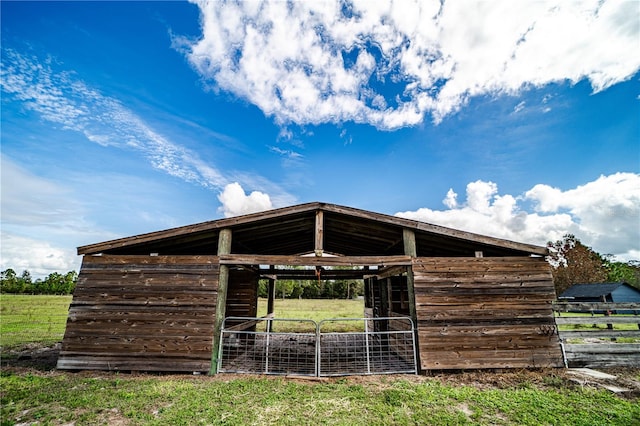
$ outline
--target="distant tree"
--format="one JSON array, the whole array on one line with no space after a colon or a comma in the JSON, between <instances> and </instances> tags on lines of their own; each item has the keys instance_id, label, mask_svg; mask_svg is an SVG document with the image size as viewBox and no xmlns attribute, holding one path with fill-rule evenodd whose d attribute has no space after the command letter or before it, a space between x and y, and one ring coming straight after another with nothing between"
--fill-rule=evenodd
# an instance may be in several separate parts
<instances>
[{"instance_id":1,"label":"distant tree","mask_svg":"<svg viewBox=\"0 0 640 426\"><path fill-rule=\"evenodd\" d=\"M609 255L604 255L605 262L605 266L607 270L607 282L626 282L640 290L640 262L638 261L621 262L613 260L615 256Z\"/></svg>"},{"instance_id":2,"label":"distant tree","mask_svg":"<svg viewBox=\"0 0 640 426\"><path fill-rule=\"evenodd\" d=\"M0 289L2 293L16 293L18 288L18 278L14 270L9 268L0 273Z\"/></svg>"},{"instance_id":3,"label":"distant tree","mask_svg":"<svg viewBox=\"0 0 640 426\"><path fill-rule=\"evenodd\" d=\"M76 271L70 271L63 275L57 272L51 273L44 279L38 279L33 281L31 274L28 270L23 271L19 277L12 268L10 268L0 273L0 291L4 293L29 294L72 294L75 288L78 275Z\"/></svg>"},{"instance_id":4,"label":"distant tree","mask_svg":"<svg viewBox=\"0 0 640 426\"><path fill-rule=\"evenodd\" d=\"M608 273L605 263L605 259L599 254L583 244L573 234L566 234L563 239L555 242L548 242L547 247L551 253L547 259L552 268L553 279L555 288L558 295L574 284L579 283L594 283L607 281Z\"/></svg>"}]
</instances>

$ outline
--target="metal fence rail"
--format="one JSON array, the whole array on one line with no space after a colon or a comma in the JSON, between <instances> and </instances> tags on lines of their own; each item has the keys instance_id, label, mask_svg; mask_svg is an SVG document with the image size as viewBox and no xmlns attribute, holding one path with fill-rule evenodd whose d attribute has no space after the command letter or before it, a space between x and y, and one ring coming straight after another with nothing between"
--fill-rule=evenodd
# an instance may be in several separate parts
<instances>
[{"instance_id":1,"label":"metal fence rail","mask_svg":"<svg viewBox=\"0 0 640 426\"><path fill-rule=\"evenodd\" d=\"M394 317L392 318L372 318L330 319L321 321L318 325L319 334L318 357L318 376L378 374L417 373L413 323L409 317ZM345 332L324 331L343 327L337 326L348 322L362 324L363 332Z\"/></svg>"},{"instance_id":2,"label":"metal fence rail","mask_svg":"<svg viewBox=\"0 0 640 426\"><path fill-rule=\"evenodd\" d=\"M266 318L229 317L223 322L222 339L219 356L218 372L288 375L326 376L368 374L417 373L413 322L408 318L403 317L383 318L361 318L324 320L319 323L311 320ZM345 329L358 331L335 331Z\"/></svg>"},{"instance_id":3,"label":"metal fence rail","mask_svg":"<svg viewBox=\"0 0 640 426\"><path fill-rule=\"evenodd\" d=\"M261 318L229 317L224 320L221 333L222 339L219 357L219 372L271 374L278 374L283 375L290 374L316 376L316 335L317 323L312 320ZM248 328L243 328L243 324L248 324Z\"/></svg>"}]
</instances>

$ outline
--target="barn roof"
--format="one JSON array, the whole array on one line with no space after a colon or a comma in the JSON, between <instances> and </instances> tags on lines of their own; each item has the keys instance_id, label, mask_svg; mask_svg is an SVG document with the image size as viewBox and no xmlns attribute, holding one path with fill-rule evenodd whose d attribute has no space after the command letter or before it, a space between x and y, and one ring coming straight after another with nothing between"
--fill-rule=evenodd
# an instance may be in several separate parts
<instances>
[{"instance_id":1,"label":"barn roof","mask_svg":"<svg viewBox=\"0 0 640 426\"><path fill-rule=\"evenodd\" d=\"M414 230L416 238L417 255L422 257L437 256L474 256L475 252L482 251L484 256L512 256L547 255L547 248L490 237L422 222L328 203L312 202L263 212L193 224L79 247L78 254L148 254L152 253L182 255L216 254L219 231L226 228L232 229L232 253L242 254L299 255L314 252L316 232L316 217L321 211L323 247L324 252L347 256L366 255L390 256L403 254L403 229Z\"/></svg>"},{"instance_id":2,"label":"barn roof","mask_svg":"<svg viewBox=\"0 0 640 426\"><path fill-rule=\"evenodd\" d=\"M619 287L623 285L629 285L624 282L612 282L610 283L591 283L575 284L563 292L558 298L561 299L590 298L600 298L609 295Z\"/></svg>"}]
</instances>

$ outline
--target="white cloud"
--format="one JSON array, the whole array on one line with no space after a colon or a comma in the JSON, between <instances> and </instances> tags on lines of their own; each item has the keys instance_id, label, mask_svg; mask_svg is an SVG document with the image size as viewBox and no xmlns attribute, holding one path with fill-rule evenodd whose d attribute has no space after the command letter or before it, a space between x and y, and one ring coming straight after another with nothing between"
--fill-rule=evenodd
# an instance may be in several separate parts
<instances>
[{"instance_id":1,"label":"white cloud","mask_svg":"<svg viewBox=\"0 0 640 426\"><path fill-rule=\"evenodd\" d=\"M48 275L53 272L65 272L79 269L81 258L75 254L75 250L71 249L52 246L49 242L43 240L30 238L17 235L3 231L0 235L0 269L4 270L10 268L14 269L18 274L27 269L34 278L41 278Z\"/></svg>"},{"instance_id":2,"label":"white cloud","mask_svg":"<svg viewBox=\"0 0 640 426\"><path fill-rule=\"evenodd\" d=\"M213 2L196 1L201 10L202 36L198 41L181 40L181 47L194 67L214 89L228 91L256 105L279 123L315 124L351 121L371 124L384 130L419 124L429 114L436 122L461 108L473 95L515 93L520 90L553 82L589 80L595 93L630 78L640 67L640 56L634 54L640 32L636 1L593 0L580 2L512 1L382 1L258 2Z\"/></svg>"},{"instance_id":3,"label":"white cloud","mask_svg":"<svg viewBox=\"0 0 640 426\"><path fill-rule=\"evenodd\" d=\"M222 205L220 208L225 217L237 216L272 209L273 207L270 197L265 193L254 191L247 195L242 187L239 183L236 182L226 185L223 191L217 196Z\"/></svg>"},{"instance_id":4,"label":"white cloud","mask_svg":"<svg viewBox=\"0 0 640 426\"><path fill-rule=\"evenodd\" d=\"M179 145L173 143L146 124L144 120L117 100L89 87L72 73L54 70L51 61L40 62L37 57L30 57L9 49L2 64L2 90L12 98L23 103L27 108L38 113L46 120L52 123L62 125L63 129L73 130L81 133L90 141L104 146L137 151L143 154L156 169L185 181L216 189L223 187L227 182L219 171L213 167L202 162L196 154Z\"/></svg>"},{"instance_id":5,"label":"white cloud","mask_svg":"<svg viewBox=\"0 0 640 426\"><path fill-rule=\"evenodd\" d=\"M35 278L54 272L65 272L79 267L79 258L73 249L69 248L69 242L78 242L87 238L105 235L83 219L83 206L75 200L69 189L32 174L17 165L2 154L0 158L2 180L2 194L0 207L2 230L0 237L0 269L12 268L18 272L28 269Z\"/></svg>"},{"instance_id":6,"label":"white cloud","mask_svg":"<svg viewBox=\"0 0 640 426\"><path fill-rule=\"evenodd\" d=\"M613 254L622 260L640 259L640 175L631 173L618 173L608 176L602 176L594 181L565 191L539 183L521 196L499 195L497 184L490 182L478 181L467 184L465 203L457 203L457 194L451 188L443 201L449 210L433 210L424 207L416 211L398 212L397 216L423 221L449 227L511 240L541 245L560 239L567 233L575 234L581 241L601 254ZM533 212L524 211L521 206L526 201L531 201L535 207Z\"/></svg>"},{"instance_id":7,"label":"white cloud","mask_svg":"<svg viewBox=\"0 0 640 426\"><path fill-rule=\"evenodd\" d=\"M517 104L514 108L514 113L517 113L523 110L524 109L526 104L525 101L521 101L521 102Z\"/></svg>"},{"instance_id":8,"label":"white cloud","mask_svg":"<svg viewBox=\"0 0 640 426\"><path fill-rule=\"evenodd\" d=\"M276 200L289 200L293 198L277 185L263 178L232 171L221 172L217 167L202 160L198 154L172 141L156 131L139 116L116 99L105 95L88 86L73 73L57 70L52 60L42 61L34 56L28 56L12 49L6 49L3 53L1 73L2 89L7 99L20 102L27 108L39 114L44 119L65 129L82 133L89 141L108 147L139 152L155 169L184 181L217 191L222 190L228 183L238 180L248 187L271 192ZM295 157L293 150L290 156Z\"/></svg>"}]
</instances>

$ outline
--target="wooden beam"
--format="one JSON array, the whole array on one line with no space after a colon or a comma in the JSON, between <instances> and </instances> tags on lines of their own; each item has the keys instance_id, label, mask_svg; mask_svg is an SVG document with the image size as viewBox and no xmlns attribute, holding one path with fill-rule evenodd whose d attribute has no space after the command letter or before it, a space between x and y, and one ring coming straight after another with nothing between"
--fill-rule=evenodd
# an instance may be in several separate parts
<instances>
[{"instance_id":1,"label":"wooden beam","mask_svg":"<svg viewBox=\"0 0 640 426\"><path fill-rule=\"evenodd\" d=\"M264 271L260 278L286 279L293 280L313 280L317 281L317 273L315 269L278 269L272 268ZM322 274L322 279L362 279L365 273L369 274L370 272L363 269L347 270L323 269Z\"/></svg>"},{"instance_id":2,"label":"wooden beam","mask_svg":"<svg viewBox=\"0 0 640 426\"><path fill-rule=\"evenodd\" d=\"M218 369L219 361L219 355L221 344L221 331L223 322L226 315L226 305L228 289L229 273L229 265L220 265L218 287L217 304L215 316L214 335L212 353L212 358L210 374L216 374ZM232 233L231 229L226 228L220 231L218 245L218 255L227 255L231 252Z\"/></svg>"},{"instance_id":3,"label":"wooden beam","mask_svg":"<svg viewBox=\"0 0 640 426\"><path fill-rule=\"evenodd\" d=\"M408 271L407 270L406 266L393 266L380 271L376 274L371 274L371 271L367 271L368 274L376 276L378 279L382 279L387 278L393 276L399 276L404 274Z\"/></svg>"},{"instance_id":4,"label":"wooden beam","mask_svg":"<svg viewBox=\"0 0 640 426\"><path fill-rule=\"evenodd\" d=\"M323 210L317 210L315 218L315 241L314 250L316 256L321 257L323 252L323 239L324 219Z\"/></svg>"},{"instance_id":5,"label":"wooden beam","mask_svg":"<svg viewBox=\"0 0 640 426\"><path fill-rule=\"evenodd\" d=\"M625 310L638 311L640 314L640 303L627 302L621 303L584 302L576 302L562 300L553 303L553 309L557 312L568 312L573 311L578 312L605 311L618 311Z\"/></svg>"},{"instance_id":6,"label":"wooden beam","mask_svg":"<svg viewBox=\"0 0 640 426\"><path fill-rule=\"evenodd\" d=\"M318 257L267 255L226 254L228 255L220 255L220 265L280 265L303 266L377 266L382 267L399 265L403 265L407 266L411 265L411 257L402 255L390 256L352 256L330 257Z\"/></svg>"}]
</instances>

